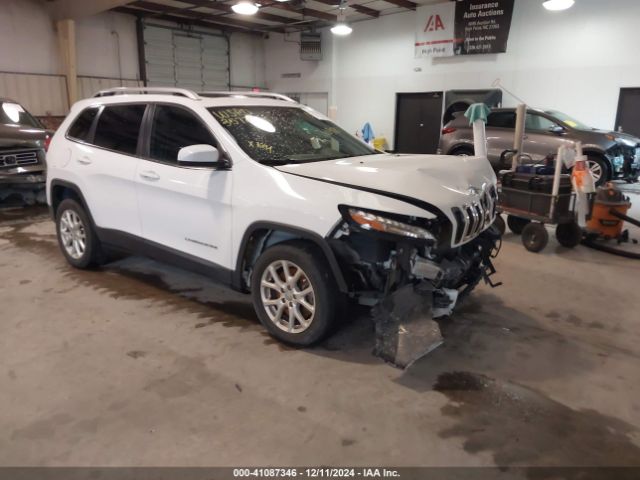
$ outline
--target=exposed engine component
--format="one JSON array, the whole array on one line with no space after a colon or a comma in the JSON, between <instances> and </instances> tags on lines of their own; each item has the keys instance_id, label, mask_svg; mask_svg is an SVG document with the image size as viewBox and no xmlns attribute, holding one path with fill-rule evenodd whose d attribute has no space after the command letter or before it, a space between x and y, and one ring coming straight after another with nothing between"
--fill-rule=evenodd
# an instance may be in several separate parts
<instances>
[{"instance_id":1,"label":"exposed engine component","mask_svg":"<svg viewBox=\"0 0 640 480\"><path fill-rule=\"evenodd\" d=\"M418 243L402 240L381 241L369 234L341 225L333 239L331 245L344 268L357 298L363 304L376 305L372 311L376 334L375 354L399 368L405 368L443 343L438 324L433 320L451 315L456 305L468 295L482 279L496 287L489 278L496 272L491 260L499 251L501 234L493 225L468 243L460 247L439 252L436 244Z\"/></svg>"}]
</instances>

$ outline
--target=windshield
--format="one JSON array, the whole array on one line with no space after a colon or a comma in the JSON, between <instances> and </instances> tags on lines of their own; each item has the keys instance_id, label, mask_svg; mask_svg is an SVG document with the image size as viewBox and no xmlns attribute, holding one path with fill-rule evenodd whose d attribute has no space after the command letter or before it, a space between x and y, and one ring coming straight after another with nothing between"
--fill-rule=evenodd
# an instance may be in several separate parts
<instances>
[{"instance_id":1,"label":"windshield","mask_svg":"<svg viewBox=\"0 0 640 480\"><path fill-rule=\"evenodd\" d=\"M0 124L11 125L19 125L37 128L42 128L38 121L34 118L19 104L11 102L0 102Z\"/></svg>"},{"instance_id":2,"label":"windshield","mask_svg":"<svg viewBox=\"0 0 640 480\"><path fill-rule=\"evenodd\" d=\"M317 117L298 107L278 107L244 106L242 107L216 107L208 109L216 119L235 139L241 148L252 158L260 163L274 165L278 164L312 162L375 154L375 150L330 122Z\"/></svg>"},{"instance_id":3,"label":"windshield","mask_svg":"<svg viewBox=\"0 0 640 480\"><path fill-rule=\"evenodd\" d=\"M550 110L545 112L549 115L553 116L563 124L571 128L582 130L592 130L592 127L589 126L559 111Z\"/></svg>"}]
</instances>

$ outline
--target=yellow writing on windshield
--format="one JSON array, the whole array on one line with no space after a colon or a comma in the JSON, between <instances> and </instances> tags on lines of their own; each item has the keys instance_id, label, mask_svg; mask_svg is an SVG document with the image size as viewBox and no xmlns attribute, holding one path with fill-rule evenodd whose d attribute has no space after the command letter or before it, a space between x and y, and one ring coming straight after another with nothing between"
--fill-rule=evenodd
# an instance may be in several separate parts
<instances>
[{"instance_id":1,"label":"yellow writing on windshield","mask_svg":"<svg viewBox=\"0 0 640 480\"><path fill-rule=\"evenodd\" d=\"M248 110L240 108L231 108L229 109L221 110L217 110L212 112L215 117L219 122L222 126L229 127L235 126L246 123L245 116L251 113Z\"/></svg>"}]
</instances>

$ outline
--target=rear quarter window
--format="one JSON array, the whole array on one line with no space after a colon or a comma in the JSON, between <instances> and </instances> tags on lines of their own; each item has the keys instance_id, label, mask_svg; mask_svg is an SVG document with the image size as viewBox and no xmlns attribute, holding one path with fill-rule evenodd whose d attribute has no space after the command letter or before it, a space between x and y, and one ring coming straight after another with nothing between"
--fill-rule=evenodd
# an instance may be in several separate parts
<instances>
[{"instance_id":1,"label":"rear quarter window","mask_svg":"<svg viewBox=\"0 0 640 480\"><path fill-rule=\"evenodd\" d=\"M90 138L91 128L98 112L98 107L91 107L86 109L78 116L69 129L67 135L71 138L89 143L92 139Z\"/></svg>"},{"instance_id":2,"label":"rear quarter window","mask_svg":"<svg viewBox=\"0 0 640 480\"><path fill-rule=\"evenodd\" d=\"M515 128L515 119L516 115L515 112L494 112L488 115L487 124L488 127L507 128Z\"/></svg>"},{"instance_id":3,"label":"rear quarter window","mask_svg":"<svg viewBox=\"0 0 640 480\"><path fill-rule=\"evenodd\" d=\"M100 115L96 128L93 144L97 146L125 154L132 155L136 155L139 133L146 105L142 104L136 104L134 105L110 105L106 106Z\"/></svg>"}]
</instances>

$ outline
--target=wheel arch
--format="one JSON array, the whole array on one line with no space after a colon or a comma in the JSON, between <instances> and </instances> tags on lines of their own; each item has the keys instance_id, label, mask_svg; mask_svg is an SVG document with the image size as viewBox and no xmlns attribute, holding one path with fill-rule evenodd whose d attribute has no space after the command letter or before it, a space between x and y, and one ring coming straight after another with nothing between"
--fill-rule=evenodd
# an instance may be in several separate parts
<instances>
[{"instance_id":1,"label":"wheel arch","mask_svg":"<svg viewBox=\"0 0 640 480\"><path fill-rule=\"evenodd\" d=\"M303 240L315 245L320 250L327 261L336 281L339 290L343 293L348 293L347 283L334 253L325 238L314 232L300 228L271 222L262 221L251 224L244 233L238 252L237 259L232 281L232 286L238 291L249 292L245 275L246 270L254 265L260 254L270 247L291 240Z\"/></svg>"},{"instance_id":2,"label":"wheel arch","mask_svg":"<svg viewBox=\"0 0 640 480\"><path fill-rule=\"evenodd\" d=\"M606 180L612 180L615 176L615 170L613 165L610 159L605 152L599 149L592 146L584 146L583 149L583 154L586 156L593 156L598 158L603 161L605 166L606 166L608 177Z\"/></svg>"},{"instance_id":3,"label":"wheel arch","mask_svg":"<svg viewBox=\"0 0 640 480\"><path fill-rule=\"evenodd\" d=\"M54 220L56 215L57 209L61 202L66 199L72 199L81 204L93 224L93 218L92 218L85 199L79 187L73 183L62 180L55 179L52 180L50 185L51 193L51 199L50 212Z\"/></svg>"}]
</instances>

